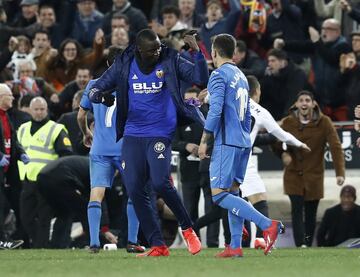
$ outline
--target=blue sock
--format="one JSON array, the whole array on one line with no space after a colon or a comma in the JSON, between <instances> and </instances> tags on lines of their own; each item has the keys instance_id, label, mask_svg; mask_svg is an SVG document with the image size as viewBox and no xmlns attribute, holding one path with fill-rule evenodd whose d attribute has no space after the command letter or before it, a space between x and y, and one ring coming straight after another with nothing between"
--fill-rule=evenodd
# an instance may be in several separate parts
<instances>
[{"instance_id":1,"label":"blue sock","mask_svg":"<svg viewBox=\"0 0 360 277\"><path fill-rule=\"evenodd\" d=\"M136 214L134 208L132 201L129 198L128 200L127 207L128 227L128 241L133 243L135 244L137 243L137 239L139 227L139 222Z\"/></svg>"},{"instance_id":2,"label":"blue sock","mask_svg":"<svg viewBox=\"0 0 360 277\"><path fill-rule=\"evenodd\" d=\"M271 220L260 213L247 202L241 198L233 195L228 192L222 192L212 197L215 204L216 204L226 209L236 216L240 217L241 212L241 217L245 219L253 222L263 230L264 230L271 226Z\"/></svg>"},{"instance_id":3,"label":"blue sock","mask_svg":"<svg viewBox=\"0 0 360 277\"><path fill-rule=\"evenodd\" d=\"M244 224L244 218L234 215L229 209L228 211L228 216L229 226L231 234L231 241L230 245L233 249L241 247L242 235L243 228ZM239 197L239 192L235 193L230 193L235 197Z\"/></svg>"},{"instance_id":4,"label":"blue sock","mask_svg":"<svg viewBox=\"0 0 360 277\"><path fill-rule=\"evenodd\" d=\"M90 246L100 246L99 236L100 228L101 212L102 214L101 207L101 203L97 201L90 201L88 205L88 219L90 235Z\"/></svg>"}]
</instances>

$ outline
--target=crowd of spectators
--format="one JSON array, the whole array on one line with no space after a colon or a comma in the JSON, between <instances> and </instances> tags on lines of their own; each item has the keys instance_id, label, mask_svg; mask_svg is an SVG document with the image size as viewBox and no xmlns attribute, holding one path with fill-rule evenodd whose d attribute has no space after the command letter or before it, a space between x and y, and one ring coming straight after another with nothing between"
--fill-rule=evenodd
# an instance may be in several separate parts
<instances>
[{"instance_id":1,"label":"crowd of spectators","mask_svg":"<svg viewBox=\"0 0 360 277\"><path fill-rule=\"evenodd\" d=\"M50 118L65 125L68 130L74 154L87 155L87 150L83 147L79 130L76 125L76 112L81 94L90 79L99 77L106 68L106 57L110 46L124 49L134 41L136 33L145 28L152 28L166 46L174 48L191 61L192 57L183 41L184 34L195 33L200 48L207 60L210 71L213 67L211 59L211 38L218 34L227 33L234 35L237 40L237 46L233 61L247 75L255 75L262 85L262 99L260 103L278 120L286 116L298 92L305 89L312 92L322 112L335 121L354 121L354 108L360 101L360 0L354 0L251 0L152 0L147 1L133 0L0 0L0 82L8 85L14 97L13 106L8 112L15 130L23 123L30 119L29 108L32 97L42 96L48 104ZM182 150L184 159L195 151L196 141L191 140L190 145L182 144L177 135L177 147ZM19 179L8 185L9 178L1 181L1 186L18 187L9 194L19 193ZM200 192L199 180L195 181L189 176L183 176L182 181L192 186L196 182L196 195ZM197 218L197 204L185 201L193 220ZM11 208L18 215L19 206L15 196L1 213ZM15 236L22 239L23 229L19 227ZM188 89L193 85L181 83L182 92ZM185 186L184 195L192 191ZM0 229L0 241L5 237ZM180 132L185 134L189 130L185 129ZM199 201L197 196L191 201Z\"/></svg>"}]
</instances>

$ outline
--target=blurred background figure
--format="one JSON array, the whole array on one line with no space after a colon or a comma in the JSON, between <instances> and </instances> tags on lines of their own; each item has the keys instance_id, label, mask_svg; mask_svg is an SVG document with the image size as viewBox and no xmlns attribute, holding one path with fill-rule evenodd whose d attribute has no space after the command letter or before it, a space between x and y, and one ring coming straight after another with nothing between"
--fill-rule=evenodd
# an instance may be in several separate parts
<instances>
[{"instance_id":1,"label":"blurred background figure","mask_svg":"<svg viewBox=\"0 0 360 277\"><path fill-rule=\"evenodd\" d=\"M322 220L317 234L317 238L318 246L335 246L351 238L360 238L360 206L355 203L356 199L356 189L351 185L346 185L341 189L340 196L340 203L335 206L330 208L326 210L324 216Z\"/></svg>"}]
</instances>

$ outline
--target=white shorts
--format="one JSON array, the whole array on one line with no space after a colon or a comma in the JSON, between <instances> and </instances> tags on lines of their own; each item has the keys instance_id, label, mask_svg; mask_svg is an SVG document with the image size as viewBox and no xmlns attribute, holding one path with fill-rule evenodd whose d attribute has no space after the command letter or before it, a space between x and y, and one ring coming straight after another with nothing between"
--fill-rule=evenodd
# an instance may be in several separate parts
<instances>
[{"instance_id":1,"label":"white shorts","mask_svg":"<svg viewBox=\"0 0 360 277\"><path fill-rule=\"evenodd\" d=\"M242 197L246 197L259 193L265 193L266 191L265 185L260 176L258 172L257 157L256 155L250 155L249 159L244 180L240 187L242 193Z\"/></svg>"}]
</instances>

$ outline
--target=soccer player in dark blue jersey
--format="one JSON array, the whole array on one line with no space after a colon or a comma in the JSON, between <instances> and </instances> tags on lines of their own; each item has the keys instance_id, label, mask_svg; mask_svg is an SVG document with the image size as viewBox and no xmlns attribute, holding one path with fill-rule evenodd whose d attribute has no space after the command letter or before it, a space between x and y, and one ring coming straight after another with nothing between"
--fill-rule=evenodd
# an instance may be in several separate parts
<instances>
[{"instance_id":1,"label":"soccer player in dark blue jersey","mask_svg":"<svg viewBox=\"0 0 360 277\"><path fill-rule=\"evenodd\" d=\"M88 207L88 217L90 236L90 252L95 253L99 252L100 246L99 236L101 215L101 203L104 197L105 189L111 187L116 169L121 173L121 158L122 140L116 143L116 122L115 118L116 112L116 103L109 107L99 104L95 104L89 101L88 94L89 90L96 81L91 79L85 90L81 100L78 115L79 126L83 133L85 146L91 147L90 154L90 174L91 188L90 199ZM129 199L127 206L128 226L128 239L127 252L141 253L145 251L137 242L139 223L132 203ZM107 64L112 64L116 56L121 53L122 49L115 47L110 47L107 59ZM93 132L91 132L87 124L86 119L88 110L93 113L95 122ZM113 243L117 243L117 239L112 236L106 238ZM111 95L115 96L115 91Z\"/></svg>"},{"instance_id":2,"label":"soccer player in dark blue jersey","mask_svg":"<svg viewBox=\"0 0 360 277\"><path fill-rule=\"evenodd\" d=\"M211 74L208 85L208 90L210 97L210 105L201 142L199 148L199 155L200 159L209 158L207 151L207 142L210 137L214 135L214 145L210 165L210 183L214 202L223 208L228 210L229 225L231 234L231 244L216 257L239 257L243 256L241 244L244 219L252 221L263 230L266 247L263 253L268 254L273 247L279 233L284 232L284 227L280 221L272 220L264 216L256 210L247 202L239 197L239 185L243 182L251 148L250 132L251 118L248 93L249 87L245 76L232 61L237 41L231 35L221 34L216 36L213 42L211 55L216 69Z\"/></svg>"},{"instance_id":3,"label":"soccer player in dark blue jersey","mask_svg":"<svg viewBox=\"0 0 360 277\"><path fill-rule=\"evenodd\" d=\"M206 61L197 44L194 35L188 35L184 37L184 42L188 44L192 52L194 64L180 56L178 52L162 45L156 33L149 29L144 29L137 34L135 45L129 46L107 71L101 76L93 86L89 94L89 99L93 102L109 105L107 90L116 88L117 110L117 138L124 136L122 166L124 170L124 182L130 197L133 203L143 231L152 249L142 256L168 256L169 252L166 246L155 214L144 186L150 179L153 186L154 191L163 198L167 205L177 217L190 253L197 254L201 249L201 243L192 228L192 222L176 190L170 182L171 141L176 128L177 124L185 124L195 120L200 123L204 123L203 117L198 108L185 102L180 91L180 81L188 82L199 85L205 86L208 80L208 71Z\"/></svg>"}]
</instances>

